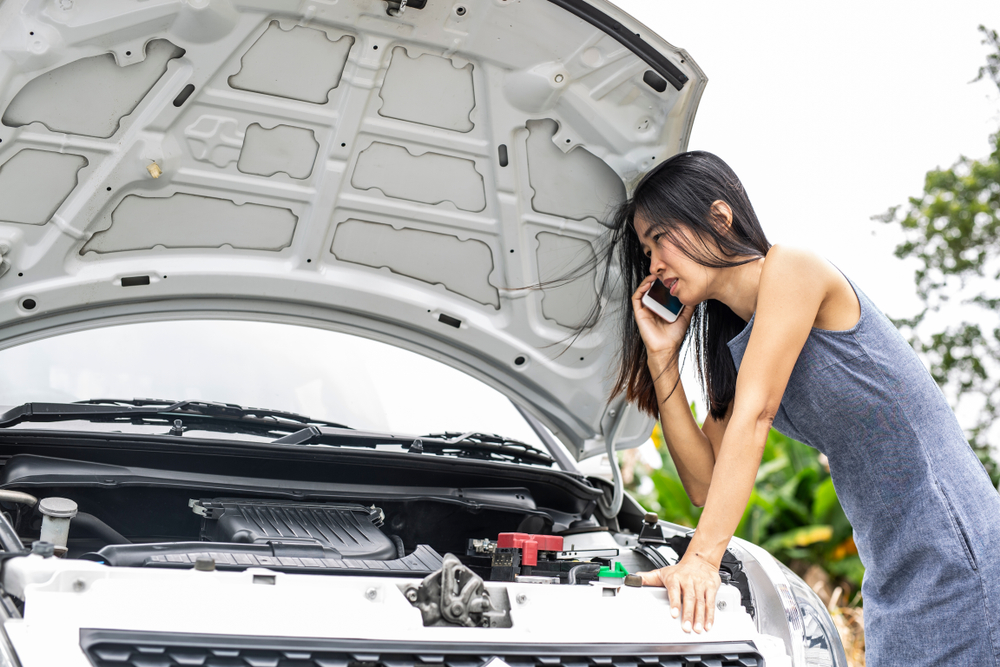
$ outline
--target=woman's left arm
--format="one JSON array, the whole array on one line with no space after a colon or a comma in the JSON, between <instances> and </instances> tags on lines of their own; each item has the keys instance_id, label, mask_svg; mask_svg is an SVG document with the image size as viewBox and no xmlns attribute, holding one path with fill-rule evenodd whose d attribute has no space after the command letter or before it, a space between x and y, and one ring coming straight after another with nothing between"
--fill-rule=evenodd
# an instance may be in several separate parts
<instances>
[{"instance_id":1,"label":"woman's left arm","mask_svg":"<svg viewBox=\"0 0 1000 667\"><path fill-rule=\"evenodd\" d=\"M687 631L709 629L714 619L715 595L720 583L718 572L722 558L740 520L750 496L770 428L793 368L830 288L825 262L813 254L793 249L773 247L768 254L760 278L754 326L738 375L732 412L715 464L705 506L694 535L684 556L678 565L644 574L644 583L662 583L668 590L672 614L676 617L682 611L682 627Z\"/></svg>"}]
</instances>

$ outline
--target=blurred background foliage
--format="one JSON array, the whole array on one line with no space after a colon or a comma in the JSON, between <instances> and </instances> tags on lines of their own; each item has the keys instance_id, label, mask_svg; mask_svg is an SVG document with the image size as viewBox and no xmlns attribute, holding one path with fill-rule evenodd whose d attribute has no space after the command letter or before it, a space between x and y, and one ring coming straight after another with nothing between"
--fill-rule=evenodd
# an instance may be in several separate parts
<instances>
[{"instance_id":1,"label":"blurred background foliage","mask_svg":"<svg viewBox=\"0 0 1000 667\"><path fill-rule=\"evenodd\" d=\"M772 430L769 435L752 494L735 535L760 545L802 576L813 566L819 566L828 575L827 581L842 588L844 603L859 591L864 571L853 540L853 531L838 500L828 468L818 451ZM662 464L659 468L643 463L636 450L624 453L622 464L627 488L643 506L657 513L662 519L690 527L696 526L702 510L691 503L664 442L661 429L658 423L652 437Z\"/></svg>"},{"instance_id":2,"label":"blurred background foliage","mask_svg":"<svg viewBox=\"0 0 1000 667\"><path fill-rule=\"evenodd\" d=\"M902 229L904 240L894 249L897 257L914 261L916 289L923 307L914 317L894 321L929 367L930 372L957 409L970 442L996 486L1000 481L1000 467L994 454L1000 446L1000 429L993 428L1000 411L1000 131L990 137L991 154L981 160L962 156L949 168L932 170L926 173L923 194L874 218ZM980 26L982 42L990 50L974 81L989 81L1000 90L1000 40L996 31Z\"/></svg>"}]
</instances>

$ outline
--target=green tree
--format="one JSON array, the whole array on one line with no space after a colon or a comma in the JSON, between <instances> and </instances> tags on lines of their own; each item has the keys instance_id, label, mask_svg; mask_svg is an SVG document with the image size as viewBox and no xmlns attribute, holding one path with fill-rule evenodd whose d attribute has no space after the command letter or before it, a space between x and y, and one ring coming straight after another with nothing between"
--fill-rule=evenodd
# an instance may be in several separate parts
<instances>
[{"instance_id":1,"label":"green tree","mask_svg":"<svg viewBox=\"0 0 1000 667\"><path fill-rule=\"evenodd\" d=\"M915 282L924 309L913 318L895 321L929 365L931 374L957 405L964 401L976 415L965 425L969 439L995 484L1000 483L1000 466L989 456L991 427L1000 411L1000 214L1000 131L990 137L993 152L981 161L962 156L951 168L927 172L922 196L910 198L907 205L895 207L875 219L901 226L905 240L894 249L897 257L918 261ZM975 81L990 80L1000 89L1000 42L996 31L979 26L990 52Z\"/></svg>"}]
</instances>

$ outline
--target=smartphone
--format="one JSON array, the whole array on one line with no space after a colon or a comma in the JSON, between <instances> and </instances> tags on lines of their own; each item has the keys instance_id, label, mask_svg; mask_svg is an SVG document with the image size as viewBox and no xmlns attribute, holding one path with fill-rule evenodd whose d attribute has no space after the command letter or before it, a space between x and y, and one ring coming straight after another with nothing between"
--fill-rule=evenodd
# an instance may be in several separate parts
<instances>
[{"instance_id":1,"label":"smartphone","mask_svg":"<svg viewBox=\"0 0 1000 667\"><path fill-rule=\"evenodd\" d=\"M650 288L642 298L643 305L647 307L662 318L669 322L674 322L682 311L684 306L675 296L671 295L662 281L657 278L652 284Z\"/></svg>"}]
</instances>

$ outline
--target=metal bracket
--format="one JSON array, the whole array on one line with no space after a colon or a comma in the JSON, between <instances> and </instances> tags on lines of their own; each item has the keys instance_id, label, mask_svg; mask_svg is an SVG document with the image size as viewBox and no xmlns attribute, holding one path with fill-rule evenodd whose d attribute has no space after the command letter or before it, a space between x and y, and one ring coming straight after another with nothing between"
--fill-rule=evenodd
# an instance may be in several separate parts
<instances>
[{"instance_id":1,"label":"metal bracket","mask_svg":"<svg viewBox=\"0 0 1000 667\"><path fill-rule=\"evenodd\" d=\"M427 0L386 0L387 4L387 8L386 13L390 16L397 17L402 15L403 11L408 7L418 10L422 9L427 5Z\"/></svg>"},{"instance_id":2,"label":"metal bracket","mask_svg":"<svg viewBox=\"0 0 1000 667\"><path fill-rule=\"evenodd\" d=\"M492 587L488 591L482 578L460 562L456 556L449 553L444 555L442 568L426 577L419 585L399 585L408 601L421 611L424 626L437 626L456 625L468 627L510 628L512 624L509 614L510 605L506 590L502 587Z\"/></svg>"}]
</instances>

